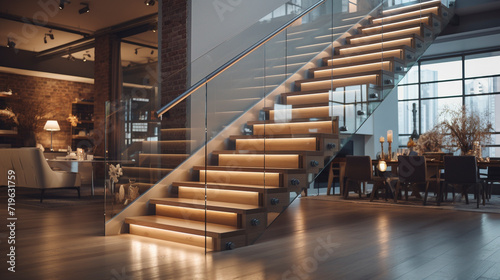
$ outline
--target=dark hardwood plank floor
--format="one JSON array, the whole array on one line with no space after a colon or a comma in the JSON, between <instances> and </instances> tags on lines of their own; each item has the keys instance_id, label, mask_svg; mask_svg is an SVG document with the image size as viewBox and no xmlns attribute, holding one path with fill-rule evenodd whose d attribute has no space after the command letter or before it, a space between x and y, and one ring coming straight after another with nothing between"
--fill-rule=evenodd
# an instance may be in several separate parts
<instances>
[{"instance_id":1,"label":"dark hardwood plank floor","mask_svg":"<svg viewBox=\"0 0 500 280\"><path fill-rule=\"evenodd\" d=\"M46 209L33 206L18 206L16 232L16 273L8 273L6 264L7 244L6 225L1 225L0 237L1 263L0 279L35 279L39 280L72 279L252 279L489 279L500 279L500 214L486 214L415 207L394 207L383 205L379 206L316 200L305 198L295 201L262 236L254 245L230 251L204 254L204 250L130 235L103 236L104 228L103 205L99 203L52 209ZM6 201L5 194L1 196L1 220L6 224Z\"/></svg>"}]
</instances>

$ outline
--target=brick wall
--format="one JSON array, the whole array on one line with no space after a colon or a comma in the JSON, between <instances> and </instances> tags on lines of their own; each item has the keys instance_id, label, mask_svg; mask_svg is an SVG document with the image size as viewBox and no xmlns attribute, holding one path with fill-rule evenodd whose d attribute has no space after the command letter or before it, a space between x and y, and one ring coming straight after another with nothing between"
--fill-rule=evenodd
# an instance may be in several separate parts
<instances>
[{"instance_id":1,"label":"brick wall","mask_svg":"<svg viewBox=\"0 0 500 280\"><path fill-rule=\"evenodd\" d=\"M12 74L0 73L0 85L10 88L17 96L11 98L7 98L10 103L21 99L28 106L36 103L43 104L47 112L38 123L38 128L36 134L37 138L37 142L41 143L46 149L50 147L50 132L44 131L43 128L47 119L57 120L62 130L53 133L53 145L54 149L64 149L71 144L71 125L66 119L72 112L72 103L77 99L92 99L94 96L94 85L90 84L29 76Z\"/></svg>"},{"instance_id":2,"label":"brick wall","mask_svg":"<svg viewBox=\"0 0 500 280\"><path fill-rule=\"evenodd\" d=\"M107 36L101 36L96 38L95 43L95 70L94 74L95 100L94 112L95 126L95 131L99 137L95 141L96 146L95 155L104 156L105 142L104 144L105 121L105 102L110 100L111 84L111 55L110 57L111 49L111 38L108 34Z\"/></svg>"},{"instance_id":3,"label":"brick wall","mask_svg":"<svg viewBox=\"0 0 500 280\"><path fill-rule=\"evenodd\" d=\"M160 44L161 50L161 86L162 106L166 104L181 94L187 89L188 78L188 73L187 69L188 63L188 40L187 35L188 5L188 1L166 0L162 0L162 8L160 17L161 21L161 40ZM167 114L163 116L162 127L186 127L186 110L185 101L175 107Z\"/></svg>"}]
</instances>

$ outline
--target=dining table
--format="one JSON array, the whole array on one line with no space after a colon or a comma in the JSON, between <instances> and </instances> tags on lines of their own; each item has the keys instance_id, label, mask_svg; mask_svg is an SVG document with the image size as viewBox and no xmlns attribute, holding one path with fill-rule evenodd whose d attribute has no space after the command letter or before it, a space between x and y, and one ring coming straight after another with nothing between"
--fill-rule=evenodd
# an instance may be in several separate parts
<instances>
[{"instance_id":1,"label":"dining table","mask_svg":"<svg viewBox=\"0 0 500 280\"><path fill-rule=\"evenodd\" d=\"M330 163L328 180L327 195L330 195L332 188L333 182L335 175L333 174L338 173L339 182L340 186L342 186L343 186L345 174L345 157L341 158L337 158L333 159ZM426 158L428 176L431 183L436 184L436 186L441 183L442 172L444 169L444 160L433 158L435 157ZM487 169L489 167L500 167L500 160L478 160L477 164L478 172L481 170ZM391 173L396 176L397 176L398 161L395 159L393 160L384 160L386 163L388 168L390 168L390 171L385 171ZM374 167L374 172L377 172L377 167L380 161L379 159L372 159L372 164ZM412 194L418 197L421 194L414 193ZM340 187L340 195L342 195L342 187ZM335 194L334 187L333 189L333 194Z\"/></svg>"}]
</instances>

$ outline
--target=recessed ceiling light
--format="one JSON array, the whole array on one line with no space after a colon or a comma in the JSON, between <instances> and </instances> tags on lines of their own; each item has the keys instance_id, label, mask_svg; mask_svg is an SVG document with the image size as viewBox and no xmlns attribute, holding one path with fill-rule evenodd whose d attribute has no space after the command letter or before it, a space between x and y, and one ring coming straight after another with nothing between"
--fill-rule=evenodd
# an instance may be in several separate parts
<instances>
[{"instance_id":1,"label":"recessed ceiling light","mask_svg":"<svg viewBox=\"0 0 500 280\"><path fill-rule=\"evenodd\" d=\"M155 4L155 0L145 0L145 2L144 3L148 6L154 6Z\"/></svg>"},{"instance_id":2,"label":"recessed ceiling light","mask_svg":"<svg viewBox=\"0 0 500 280\"><path fill-rule=\"evenodd\" d=\"M15 48L16 44L15 42L10 40L10 38L8 38L8 40L7 47L11 48Z\"/></svg>"}]
</instances>

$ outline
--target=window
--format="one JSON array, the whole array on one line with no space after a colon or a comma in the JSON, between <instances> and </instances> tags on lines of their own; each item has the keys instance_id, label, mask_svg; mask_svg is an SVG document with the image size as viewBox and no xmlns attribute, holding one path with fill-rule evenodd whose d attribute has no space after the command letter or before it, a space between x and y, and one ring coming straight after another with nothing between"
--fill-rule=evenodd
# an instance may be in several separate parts
<instances>
[{"instance_id":1,"label":"window","mask_svg":"<svg viewBox=\"0 0 500 280\"><path fill-rule=\"evenodd\" d=\"M404 146L415 128L413 122L413 105L416 109L416 129L419 134L425 133L437 123L440 113L445 106L455 108L464 105L481 114L487 115L494 128L492 143L488 144L483 151L483 156L500 157L500 66L500 51L494 51L421 61L412 67L398 85L398 97L399 103L398 107L399 133L400 145Z\"/></svg>"}]
</instances>

